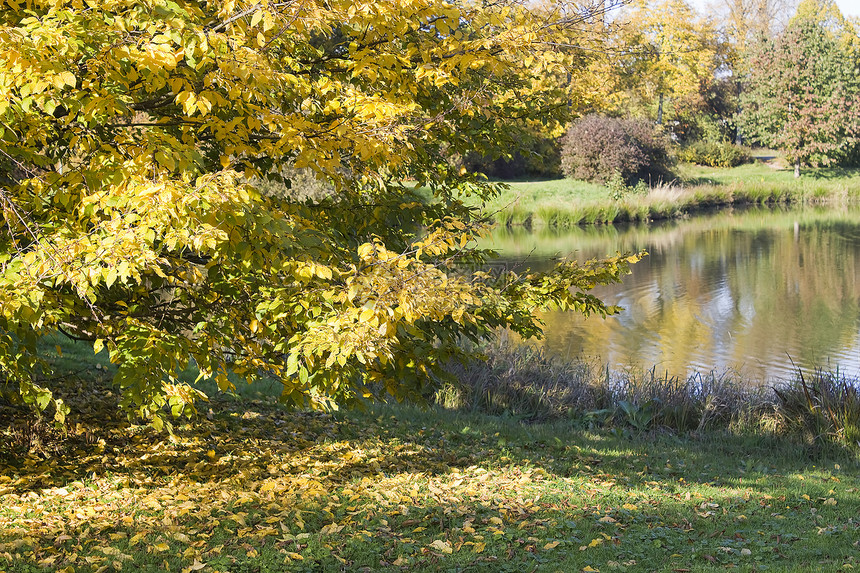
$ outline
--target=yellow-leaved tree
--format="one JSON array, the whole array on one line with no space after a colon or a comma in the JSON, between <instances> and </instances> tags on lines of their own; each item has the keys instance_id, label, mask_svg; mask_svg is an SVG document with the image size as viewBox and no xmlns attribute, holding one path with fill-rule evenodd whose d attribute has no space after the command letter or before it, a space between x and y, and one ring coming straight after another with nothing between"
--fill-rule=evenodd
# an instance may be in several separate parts
<instances>
[{"instance_id":1,"label":"yellow-leaved tree","mask_svg":"<svg viewBox=\"0 0 860 573\"><path fill-rule=\"evenodd\" d=\"M664 120L664 114L672 102L696 93L713 83L715 71L723 64L722 46L710 20L698 16L688 0L635 0L617 19L608 47L606 62L612 81L608 84L610 108L628 113L645 111L661 125Z\"/></svg>"},{"instance_id":2,"label":"yellow-leaved tree","mask_svg":"<svg viewBox=\"0 0 860 573\"><path fill-rule=\"evenodd\" d=\"M229 370L251 380L263 374L282 380L284 401L298 404L351 403L387 393L399 398L418 396L439 378L447 361L460 355L463 338L478 339L505 325L528 337L541 331L534 311L552 304L600 314L613 311L587 292L596 284L617 280L636 256L582 264L564 263L549 272L497 277L477 270L487 254L475 249L473 239L485 229L480 213L463 205L463 194L491 197L496 187L448 166L451 153L499 154L517 148L519 130L535 121L548 125L566 121L569 97L564 72L577 54L553 49L554 34L569 39L583 10L533 12L518 2L443 2L431 0L5 0L0 23L0 382L14 386L26 401L62 417L66 409L51 393L50 371L36 350L39 337L57 331L108 350L125 409L160 426L167 414L189 412L200 392L177 381L176 374L194 360L203 374L227 389ZM267 190L298 168L312 169L334 192L314 202ZM433 199L417 197L415 187L428 187Z\"/></svg>"}]
</instances>

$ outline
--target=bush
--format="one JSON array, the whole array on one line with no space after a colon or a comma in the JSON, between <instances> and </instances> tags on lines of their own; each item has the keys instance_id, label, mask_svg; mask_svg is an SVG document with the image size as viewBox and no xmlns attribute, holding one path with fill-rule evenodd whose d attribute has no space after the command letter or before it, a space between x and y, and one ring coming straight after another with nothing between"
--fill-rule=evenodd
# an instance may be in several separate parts
<instances>
[{"instance_id":1,"label":"bush","mask_svg":"<svg viewBox=\"0 0 860 573\"><path fill-rule=\"evenodd\" d=\"M647 195L650 189L648 185L643 181L637 182L635 186L627 185L620 173L616 172L610 178L605 185L609 193L610 198L614 200L619 201L624 199L631 195Z\"/></svg>"},{"instance_id":2,"label":"bush","mask_svg":"<svg viewBox=\"0 0 860 573\"><path fill-rule=\"evenodd\" d=\"M681 161L712 167L734 167L752 161L752 155L748 148L725 142L698 141L681 149L678 156Z\"/></svg>"},{"instance_id":3,"label":"bush","mask_svg":"<svg viewBox=\"0 0 860 573\"><path fill-rule=\"evenodd\" d=\"M671 178L672 157L668 140L663 136L648 122L643 120L612 118L596 115L591 115L578 119L569 129L562 142L561 160L563 173L569 177L597 183L604 183L610 180L615 174L619 174L626 185L634 185L641 180L649 183Z\"/></svg>"}]
</instances>

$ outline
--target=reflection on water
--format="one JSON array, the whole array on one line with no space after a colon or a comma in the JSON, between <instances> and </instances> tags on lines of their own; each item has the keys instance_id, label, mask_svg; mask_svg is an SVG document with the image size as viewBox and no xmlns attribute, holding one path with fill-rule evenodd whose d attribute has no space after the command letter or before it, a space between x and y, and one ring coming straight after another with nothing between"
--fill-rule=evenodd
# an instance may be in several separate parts
<instances>
[{"instance_id":1,"label":"reflection on water","mask_svg":"<svg viewBox=\"0 0 860 573\"><path fill-rule=\"evenodd\" d=\"M607 302L625 307L623 312L605 320L596 316L586 319L572 312L550 312L545 315L546 348L559 356L596 358L615 367L638 366L681 375L735 367L750 378L765 382L790 376L793 366L839 368L852 375L860 373L860 210L755 210L725 213L650 226L578 228L561 234L499 229L490 244L508 261L527 259L526 266L544 267L555 254L581 260L645 248L650 253L620 285L595 289L595 293Z\"/></svg>"}]
</instances>

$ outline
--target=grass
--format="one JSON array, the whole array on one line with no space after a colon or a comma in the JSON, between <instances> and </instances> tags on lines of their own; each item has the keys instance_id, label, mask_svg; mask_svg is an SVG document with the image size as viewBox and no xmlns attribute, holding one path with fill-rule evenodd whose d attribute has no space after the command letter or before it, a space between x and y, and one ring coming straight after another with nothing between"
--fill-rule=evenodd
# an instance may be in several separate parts
<instances>
[{"instance_id":1,"label":"grass","mask_svg":"<svg viewBox=\"0 0 860 573\"><path fill-rule=\"evenodd\" d=\"M81 350L75 374L57 383L74 411L65 433L42 426L38 445L18 431L29 420L20 409L0 399L0 568L7 572L63 571L500 571L754 571L845 571L860 567L860 467L855 456L836 448L818 451L814 459L797 442L765 433L734 434L717 430L678 434L653 425L638 430L569 417L526 426L513 415L492 416L437 407L423 410L407 406L378 406L363 412L313 413L285 411L268 392L251 397L215 395L191 424L178 423L173 437L113 416L117 398L104 385L103 369L90 368ZM645 397L625 394L632 402Z\"/></svg>"},{"instance_id":2,"label":"grass","mask_svg":"<svg viewBox=\"0 0 860 573\"><path fill-rule=\"evenodd\" d=\"M860 169L805 169L799 179L795 179L791 170L779 167L778 163L759 161L755 163L724 169L682 164L677 168L678 180L654 184L647 195L630 194L621 200L613 200L605 187L569 179L535 182L511 182L508 189L485 206L485 212L492 213L498 223L507 226L533 226L570 227L583 224L603 224L657 220L675 218L695 211L732 205L844 203L857 200L860 195Z\"/></svg>"}]
</instances>

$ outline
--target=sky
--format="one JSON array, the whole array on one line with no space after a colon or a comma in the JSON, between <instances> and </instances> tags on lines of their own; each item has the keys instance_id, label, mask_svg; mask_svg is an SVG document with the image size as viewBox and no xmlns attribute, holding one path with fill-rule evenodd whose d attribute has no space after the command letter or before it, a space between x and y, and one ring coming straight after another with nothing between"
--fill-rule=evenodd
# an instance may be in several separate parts
<instances>
[{"instance_id":1,"label":"sky","mask_svg":"<svg viewBox=\"0 0 860 573\"><path fill-rule=\"evenodd\" d=\"M840 9L844 16L860 16L860 0L835 0Z\"/></svg>"},{"instance_id":2,"label":"sky","mask_svg":"<svg viewBox=\"0 0 860 573\"><path fill-rule=\"evenodd\" d=\"M835 0L840 10L844 16L849 17L849 16L860 17L860 0ZM713 2L713 0L691 0L691 4L700 9L706 5Z\"/></svg>"}]
</instances>

